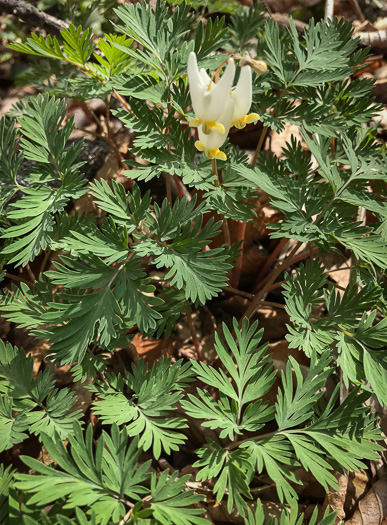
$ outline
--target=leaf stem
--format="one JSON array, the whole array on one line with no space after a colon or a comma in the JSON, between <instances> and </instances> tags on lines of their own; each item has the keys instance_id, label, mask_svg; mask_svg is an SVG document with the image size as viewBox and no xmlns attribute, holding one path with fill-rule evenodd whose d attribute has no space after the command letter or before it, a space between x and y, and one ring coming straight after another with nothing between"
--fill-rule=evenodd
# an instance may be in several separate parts
<instances>
[{"instance_id":1,"label":"leaf stem","mask_svg":"<svg viewBox=\"0 0 387 525\"><path fill-rule=\"evenodd\" d=\"M267 134L268 128L266 125L262 130L253 158L251 162L251 166L255 166L258 156L260 152L265 139Z\"/></svg>"},{"instance_id":2,"label":"leaf stem","mask_svg":"<svg viewBox=\"0 0 387 525\"><path fill-rule=\"evenodd\" d=\"M273 272L271 276L267 281L263 288L256 294L254 299L251 304L247 309L241 319L239 324L241 325L244 317L250 318L253 314L260 304L262 299L276 279L287 266L299 249L303 242L298 241L291 252L283 261Z\"/></svg>"},{"instance_id":3,"label":"leaf stem","mask_svg":"<svg viewBox=\"0 0 387 525\"><path fill-rule=\"evenodd\" d=\"M228 223L226 217L223 215L222 221L223 231L225 243L229 246L231 246L231 241ZM221 183L217 166L216 158L212 158L212 173L216 176L215 185L215 186L220 187Z\"/></svg>"},{"instance_id":4,"label":"leaf stem","mask_svg":"<svg viewBox=\"0 0 387 525\"><path fill-rule=\"evenodd\" d=\"M24 283L26 284L32 288L34 284L35 283L31 282L24 278L19 276L8 273L5 273L5 277L10 278L8 279Z\"/></svg>"},{"instance_id":5,"label":"leaf stem","mask_svg":"<svg viewBox=\"0 0 387 525\"><path fill-rule=\"evenodd\" d=\"M171 207L172 205L172 189L171 180L171 176L169 173L165 173L166 177L165 181L166 185L166 193L167 199Z\"/></svg>"},{"instance_id":6,"label":"leaf stem","mask_svg":"<svg viewBox=\"0 0 387 525\"><path fill-rule=\"evenodd\" d=\"M51 248L48 248L46 251L45 255L40 268L39 274L43 272L46 266L50 256L52 252Z\"/></svg>"},{"instance_id":7,"label":"leaf stem","mask_svg":"<svg viewBox=\"0 0 387 525\"><path fill-rule=\"evenodd\" d=\"M277 258L278 258L283 249L284 249L289 241L287 238L283 238L274 249L267 259L263 267L256 278L253 289L254 293L258 291L261 283L265 276L266 276L269 269Z\"/></svg>"},{"instance_id":8,"label":"leaf stem","mask_svg":"<svg viewBox=\"0 0 387 525\"><path fill-rule=\"evenodd\" d=\"M237 241L240 242L241 240L240 250L240 254L236 260L236 265L233 269L231 274L230 283L231 287L237 288L239 284L242 267L243 259L244 240L246 227L246 222L239 220L237 226Z\"/></svg>"},{"instance_id":9,"label":"leaf stem","mask_svg":"<svg viewBox=\"0 0 387 525\"><path fill-rule=\"evenodd\" d=\"M201 346L199 341L197 337L193 321L191 313L187 307L185 305L185 309L187 321L191 336L194 346L198 361L202 361L202 357Z\"/></svg>"}]
</instances>

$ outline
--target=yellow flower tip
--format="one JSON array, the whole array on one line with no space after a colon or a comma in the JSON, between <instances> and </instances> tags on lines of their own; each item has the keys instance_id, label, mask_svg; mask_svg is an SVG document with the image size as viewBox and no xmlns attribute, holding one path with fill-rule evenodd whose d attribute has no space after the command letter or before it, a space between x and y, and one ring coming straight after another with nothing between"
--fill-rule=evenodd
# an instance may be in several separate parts
<instances>
[{"instance_id":1,"label":"yellow flower tip","mask_svg":"<svg viewBox=\"0 0 387 525\"><path fill-rule=\"evenodd\" d=\"M202 151L206 150L205 149L202 143L198 140L195 143L195 145L196 149L197 149L202 152Z\"/></svg>"},{"instance_id":2,"label":"yellow flower tip","mask_svg":"<svg viewBox=\"0 0 387 525\"><path fill-rule=\"evenodd\" d=\"M220 134L225 134L225 129L224 125L220 123L216 123L215 120L211 120L213 121L209 121L203 122L202 126L202 130L205 135L209 135L212 131L214 131Z\"/></svg>"},{"instance_id":3,"label":"yellow flower tip","mask_svg":"<svg viewBox=\"0 0 387 525\"><path fill-rule=\"evenodd\" d=\"M194 118L189 121L189 127L197 127L201 124L201 120L197 118Z\"/></svg>"},{"instance_id":4,"label":"yellow flower tip","mask_svg":"<svg viewBox=\"0 0 387 525\"><path fill-rule=\"evenodd\" d=\"M246 126L245 117L241 118L243 119L238 119L232 122L232 126L234 126L238 129L242 129Z\"/></svg>"},{"instance_id":5,"label":"yellow flower tip","mask_svg":"<svg viewBox=\"0 0 387 525\"><path fill-rule=\"evenodd\" d=\"M223 124L219 123L215 123L213 127L212 125L212 131L216 132L223 135L225 134L225 128Z\"/></svg>"},{"instance_id":6,"label":"yellow flower tip","mask_svg":"<svg viewBox=\"0 0 387 525\"><path fill-rule=\"evenodd\" d=\"M246 118L246 122L247 124L250 123L254 122L254 123L260 120L260 116L256 113L251 113L244 118Z\"/></svg>"},{"instance_id":7,"label":"yellow flower tip","mask_svg":"<svg viewBox=\"0 0 387 525\"><path fill-rule=\"evenodd\" d=\"M236 127L237 129L241 129L245 128L246 124L250 123L255 122L260 119L259 115L255 113L251 113L251 114L245 116L232 122L232 125Z\"/></svg>"},{"instance_id":8,"label":"yellow flower tip","mask_svg":"<svg viewBox=\"0 0 387 525\"><path fill-rule=\"evenodd\" d=\"M216 149L208 150L208 153L206 150L207 157L211 159L215 159L225 161L227 160L227 157L225 153L219 150L219 148Z\"/></svg>"}]
</instances>

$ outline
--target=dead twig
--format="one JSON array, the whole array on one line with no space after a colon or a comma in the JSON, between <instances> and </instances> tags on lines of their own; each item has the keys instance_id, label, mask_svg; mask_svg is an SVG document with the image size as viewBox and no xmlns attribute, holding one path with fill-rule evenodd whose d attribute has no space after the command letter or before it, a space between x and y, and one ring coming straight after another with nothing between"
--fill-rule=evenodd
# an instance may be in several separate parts
<instances>
[{"instance_id":1,"label":"dead twig","mask_svg":"<svg viewBox=\"0 0 387 525\"><path fill-rule=\"evenodd\" d=\"M370 32L361 32L353 34L356 37L360 37L360 42L362 45L381 48L386 49L387 47L387 30L377 30Z\"/></svg>"},{"instance_id":2,"label":"dead twig","mask_svg":"<svg viewBox=\"0 0 387 525\"><path fill-rule=\"evenodd\" d=\"M35 24L40 28L47 30L49 32L59 35L61 30L70 27L67 23L43 12L38 9L25 0L0 0L0 12L5 13L12 14L22 19L23 21Z\"/></svg>"},{"instance_id":3,"label":"dead twig","mask_svg":"<svg viewBox=\"0 0 387 525\"><path fill-rule=\"evenodd\" d=\"M325 11L325 18L324 16L325 21L332 20L334 15L334 0L326 0Z\"/></svg>"},{"instance_id":4,"label":"dead twig","mask_svg":"<svg viewBox=\"0 0 387 525\"><path fill-rule=\"evenodd\" d=\"M358 18L361 22L364 22L366 20L361 10L357 0L350 0L350 2L352 5L355 11Z\"/></svg>"}]
</instances>

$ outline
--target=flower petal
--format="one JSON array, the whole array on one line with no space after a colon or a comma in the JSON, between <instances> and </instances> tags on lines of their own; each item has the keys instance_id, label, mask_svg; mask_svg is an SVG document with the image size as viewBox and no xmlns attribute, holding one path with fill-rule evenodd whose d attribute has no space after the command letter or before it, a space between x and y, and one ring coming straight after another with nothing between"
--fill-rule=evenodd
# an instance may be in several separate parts
<instances>
[{"instance_id":1,"label":"flower petal","mask_svg":"<svg viewBox=\"0 0 387 525\"><path fill-rule=\"evenodd\" d=\"M233 59L229 59L226 69L219 81L215 86L211 85L211 89L206 90L203 95L203 104L200 109L204 113L196 113L198 117L204 120L218 120L224 108L226 103L230 96L230 92L235 74L235 65Z\"/></svg>"},{"instance_id":2,"label":"flower petal","mask_svg":"<svg viewBox=\"0 0 387 525\"><path fill-rule=\"evenodd\" d=\"M232 92L232 98L234 102L234 116L233 120L236 121L241 120L249 111L251 106L252 100L252 81L251 68L248 66L244 66L241 70L239 79L236 88Z\"/></svg>"}]
</instances>

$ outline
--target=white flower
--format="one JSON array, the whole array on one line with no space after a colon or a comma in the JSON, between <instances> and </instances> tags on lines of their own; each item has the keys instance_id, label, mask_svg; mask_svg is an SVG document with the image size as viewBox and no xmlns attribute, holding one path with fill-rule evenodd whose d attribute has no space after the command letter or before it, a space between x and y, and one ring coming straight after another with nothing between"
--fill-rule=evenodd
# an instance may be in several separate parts
<instances>
[{"instance_id":1,"label":"white flower","mask_svg":"<svg viewBox=\"0 0 387 525\"><path fill-rule=\"evenodd\" d=\"M216 159L225 161L227 158L224 152L219 149L225 142L231 125L234 114L234 104L230 96L224 107L223 111L218 120L218 123L221 124L224 131L223 133L219 133L213 130L208 134L204 133L202 124L198 128L199 139L195 143L195 147L200 151L204 151L208 159Z\"/></svg>"},{"instance_id":2,"label":"white flower","mask_svg":"<svg viewBox=\"0 0 387 525\"><path fill-rule=\"evenodd\" d=\"M233 60L229 59L226 69L218 83L214 83L204 69L198 70L196 54L192 51L189 56L188 65L188 78L193 109L196 117L189 122L190 127L200 127L203 134L208 135L213 131L219 134L227 134L224 125L219 121L227 102L230 97L230 93L235 73L235 65Z\"/></svg>"},{"instance_id":3,"label":"white flower","mask_svg":"<svg viewBox=\"0 0 387 525\"><path fill-rule=\"evenodd\" d=\"M234 113L232 125L242 130L248 123L255 122L261 117L256 113L248 114L252 101L252 81L251 68L248 66L243 66L241 70L239 79L236 87L231 93L231 98L234 103Z\"/></svg>"}]
</instances>

